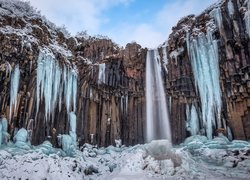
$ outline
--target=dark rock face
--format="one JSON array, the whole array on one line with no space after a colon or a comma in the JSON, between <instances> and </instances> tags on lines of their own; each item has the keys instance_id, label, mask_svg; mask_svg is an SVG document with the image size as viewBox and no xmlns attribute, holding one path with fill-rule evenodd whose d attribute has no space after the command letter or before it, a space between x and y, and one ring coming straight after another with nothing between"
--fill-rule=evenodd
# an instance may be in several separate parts
<instances>
[{"instance_id":1,"label":"dark rock face","mask_svg":"<svg viewBox=\"0 0 250 180\"><path fill-rule=\"evenodd\" d=\"M185 121L187 120L186 111L187 105L194 104L200 113L201 111L201 100L199 94L196 90L195 85L195 79L193 74L192 67L187 45L187 34L191 37L199 36L200 33L205 33L208 29L208 22L212 20L213 23L217 24L217 28L212 30L213 38L218 40L219 58L220 82L222 101L221 119L231 128L235 139L249 139L249 126L250 122L249 109L249 94L248 89L249 85L248 81L249 71L249 36L247 33L247 27L245 21L248 21L246 13L247 9L247 1L227 1L221 1L219 5L209 8L200 15L196 17L191 15L184 18L173 28L173 32L170 36L168 42L168 47L169 59L168 68L169 72L167 77L168 81L167 92L172 98L171 118L175 125L172 126L173 138L175 142L180 142L186 137L185 128ZM217 20L211 16L212 11L216 10L220 10L221 23L216 22ZM215 127L214 128L213 133L219 132L221 130ZM224 134L229 129L223 129ZM177 52L177 55L172 54Z\"/></svg>"},{"instance_id":2,"label":"dark rock face","mask_svg":"<svg viewBox=\"0 0 250 180\"><path fill-rule=\"evenodd\" d=\"M56 28L50 23L43 19L31 9L27 12L33 16L20 16L12 13L2 16L0 20L1 24L0 37L1 41L0 78L0 103L1 113L10 118L10 85L11 77L9 71L19 64L20 72L20 80L17 97L17 105L16 110L9 121L9 131L13 136L15 129L23 128L32 129L32 144L38 144L47 139L51 140L55 146L57 144L56 135L68 133L69 129L68 115L65 102L60 103L62 107L60 112L58 100L54 113L50 115L49 120L45 121L45 99L41 98L38 111L36 106L37 100L36 92L37 62L39 51L44 48L54 55L55 59L59 62L60 66L66 65L70 68L76 66L78 70L77 107L76 113L77 117L77 134L80 144L86 142L106 146L113 144L115 139L122 139L123 143L128 145L131 144L143 143L143 126L145 122L144 108L145 104L144 85L144 76L146 49L135 43L128 44L125 49L121 49L109 39L92 37L85 38L79 36L75 38L66 36L61 29ZM104 64L104 71L100 80L100 65ZM19 5L22 7L29 7L26 3ZM14 11L17 9L10 9Z\"/></svg>"},{"instance_id":3,"label":"dark rock face","mask_svg":"<svg viewBox=\"0 0 250 180\"><path fill-rule=\"evenodd\" d=\"M107 146L114 143L116 139L122 139L123 144L130 145L144 142L144 129L146 121L145 104L145 66L147 49L135 43L127 44L126 48L121 48L109 39L101 37L85 37L81 36L71 37L64 33L63 29L56 28L53 24L44 19L25 3L20 2L18 11L1 3L0 10L1 14L0 23L0 112L8 118L10 117L10 89L11 73L17 64L20 69L20 80L16 103L16 109L9 120L9 131L13 137L15 129L25 128L32 130L32 144L39 144L48 138L57 147L57 135L69 132L68 114L65 102L61 102L61 111L57 100L54 113L51 113L49 120L45 121L45 101L43 97L39 102L39 110L37 110L37 91L36 87L37 71L37 61L40 50L45 49L54 56L60 67L77 68L78 72L77 95L77 108L75 112L77 117L77 129L76 133L80 144L87 142L97 144L101 146ZM222 21L219 27L212 27L212 37L218 40L220 80L222 102L221 117L226 124L223 128L213 127L213 134L220 132L226 133L226 127L230 127L235 139L250 139L250 113L249 94L248 90L250 86L249 79L250 71L249 60L249 37L245 21L247 5L243 0L233 1L226 0L221 2L218 6L211 7L198 16L191 15L184 18L178 22L168 40L167 45L159 48L159 53L163 62L166 53L168 62L166 71L163 63L166 92L168 98L172 132L173 143L180 143L191 133L186 130L187 118L187 109L194 105L200 118L202 113L202 104L199 92L197 90L187 45L187 33L190 39L196 37L201 33L205 34L210 27L209 23L213 25L217 23L210 15L213 10L220 7ZM233 14L229 6L229 2L233 2ZM24 9L26 13L18 13Z\"/></svg>"}]
</instances>

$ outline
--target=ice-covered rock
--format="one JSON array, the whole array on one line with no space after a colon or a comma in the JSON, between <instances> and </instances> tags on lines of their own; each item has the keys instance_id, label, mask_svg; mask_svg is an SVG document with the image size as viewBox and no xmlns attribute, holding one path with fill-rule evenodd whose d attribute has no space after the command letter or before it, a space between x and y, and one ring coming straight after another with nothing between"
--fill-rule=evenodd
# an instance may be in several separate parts
<instances>
[{"instance_id":1,"label":"ice-covered rock","mask_svg":"<svg viewBox=\"0 0 250 180\"><path fill-rule=\"evenodd\" d=\"M146 154L158 160L169 159L171 157L172 153L171 149L172 147L171 143L167 140L154 140L149 143L145 145Z\"/></svg>"},{"instance_id":2,"label":"ice-covered rock","mask_svg":"<svg viewBox=\"0 0 250 180\"><path fill-rule=\"evenodd\" d=\"M98 173L99 172L97 167L93 166L95 165L91 165L87 167L84 171L85 175L92 175L94 173Z\"/></svg>"},{"instance_id":3,"label":"ice-covered rock","mask_svg":"<svg viewBox=\"0 0 250 180\"><path fill-rule=\"evenodd\" d=\"M171 160L175 167L180 165L182 162L182 161L178 154L175 154L172 150L172 144L167 140L154 140L150 143L145 145L144 147L146 152L146 156L150 156L157 160L164 160L168 159Z\"/></svg>"},{"instance_id":4,"label":"ice-covered rock","mask_svg":"<svg viewBox=\"0 0 250 180\"><path fill-rule=\"evenodd\" d=\"M28 137L28 133L26 129L22 128L21 129L20 128L16 134L13 139L14 139L15 145L17 147L25 149L29 149L30 148L28 144L27 143Z\"/></svg>"},{"instance_id":5,"label":"ice-covered rock","mask_svg":"<svg viewBox=\"0 0 250 180\"><path fill-rule=\"evenodd\" d=\"M115 141L116 147L121 147L122 145L122 140L120 139L116 140L115 138Z\"/></svg>"},{"instance_id":6,"label":"ice-covered rock","mask_svg":"<svg viewBox=\"0 0 250 180\"><path fill-rule=\"evenodd\" d=\"M52 145L49 141L45 141L40 145L38 146L38 150L41 150L44 154L48 155L55 152L55 150L54 150Z\"/></svg>"},{"instance_id":7,"label":"ice-covered rock","mask_svg":"<svg viewBox=\"0 0 250 180\"><path fill-rule=\"evenodd\" d=\"M206 141L207 143L208 138L204 136L196 135L194 136L193 136L186 138L186 139L183 144L184 146L185 144L185 148L190 150L194 150L199 149L203 146Z\"/></svg>"},{"instance_id":8,"label":"ice-covered rock","mask_svg":"<svg viewBox=\"0 0 250 180\"><path fill-rule=\"evenodd\" d=\"M67 156L74 156L75 154L75 143L73 138L69 135L64 134L60 136L61 140L61 143L63 151L65 152Z\"/></svg>"},{"instance_id":9,"label":"ice-covered rock","mask_svg":"<svg viewBox=\"0 0 250 180\"><path fill-rule=\"evenodd\" d=\"M77 137L76 132L76 116L74 112L70 112L69 116L69 120L70 128L69 134L73 139L75 146L76 144Z\"/></svg>"}]
</instances>

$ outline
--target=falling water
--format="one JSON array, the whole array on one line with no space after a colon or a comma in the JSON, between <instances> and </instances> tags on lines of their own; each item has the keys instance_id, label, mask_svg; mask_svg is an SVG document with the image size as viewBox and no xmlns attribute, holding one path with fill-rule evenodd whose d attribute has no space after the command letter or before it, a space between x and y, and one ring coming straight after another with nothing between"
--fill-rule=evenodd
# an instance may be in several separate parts
<instances>
[{"instance_id":1,"label":"falling water","mask_svg":"<svg viewBox=\"0 0 250 180\"><path fill-rule=\"evenodd\" d=\"M146 136L146 141L149 142L152 140L161 139L167 139L171 142L171 134L169 122L168 111L166 101L161 73L161 65L159 57L158 50L150 50L147 52L146 67L146 116L147 121Z\"/></svg>"}]
</instances>

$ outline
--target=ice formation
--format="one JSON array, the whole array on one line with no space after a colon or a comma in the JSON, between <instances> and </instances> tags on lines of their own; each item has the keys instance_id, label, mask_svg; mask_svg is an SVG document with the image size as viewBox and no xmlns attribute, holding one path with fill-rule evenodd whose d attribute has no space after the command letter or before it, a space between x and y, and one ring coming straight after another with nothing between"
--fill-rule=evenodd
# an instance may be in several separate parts
<instances>
[{"instance_id":1,"label":"ice formation","mask_svg":"<svg viewBox=\"0 0 250 180\"><path fill-rule=\"evenodd\" d=\"M166 72L168 73L167 65L168 63L167 52L166 47L162 47L163 59L163 65Z\"/></svg>"},{"instance_id":2,"label":"ice formation","mask_svg":"<svg viewBox=\"0 0 250 180\"><path fill-rule=\"evenodd\" d=\"M222 125L220 116L222 104L221 97L221 92L219 78L220 74L219 67L219 63L217 41L213 40L212 33L213 32L207 31L207 35L202 33L196 38L187 40L188 50L189 56L191 60L191 63L197 89L197 93L199 93L201 101L202 114L203 126L205 128L207 137L212 138L213 128L222 128Z\"/></svg>"},{"instance_id":3,"label":"ice formation","mask_svg":"<svg viewBox=\"0 0 250 180\"><path fill-rule=\"evenodd\" d=\"M30 149L29 145L27 144L28 138L28 131L26 129L22 128L18 130L13 139L15 143L15 146L23 149Z\"/></svg>"},{"instance_id":4,"label":"ice formation","mask_svg":"<svg viewBox=\"0 0 250 180\"><path fill-rule=\"evenodd\" d=\"M187 122L188 126L187 124L187 130L190 131L190 132L192 136L195 135L199 134L199 129L200 131L199 127L200 125L199 121L199 117L195 106L193 105L191 106L191 110L190 108L187 104L186 110Z\"/></svg>"},{"instance_id":5,"label":"ice formation","mask_svg":"<svg viewBox=\"0 0 250 180\"><path fill-rule=\"evenodd\" d=\"M69 117L70 130L69 131L70 136L72 137L74 142L76 143L77 138L76 133L76 116L74 112L70 112Z\"/></svg>"},{"instance_id":6,"label":"ice formation","mask_svg":"<svg viewBox=\"0 0 250 180\"><path fill-rule=\"evenodd\" d=\"M9 135L7 131L8 126L8 122L6 118L2 118L1 120L0 118L0 146L1 148L1 144L6 144L9 137Z\"/></svg>"},{"instance_id":7,"label":"ice formation","mask_svg":"<svg viewBox=\"0 0 250 180\"><path fill-rule=\"evenodd\" d=\"M216 7L218 8L214 8L210 13L210 16L213 17L221 33L222 29L222 18L221 11L220 7Z\"/></svg>"},{"instance_id":8,"label":"ice formation","mask_svg":"<svg viewBox=\"0 0 250 180\"><path fill-rule=\"evenodd\" d=\"M98 79L98 84L104 83L103 84L105 83L105 63L103 63L98 65L99 66Z\"/></svg>"},{"instance_id":9,"label":"ice formation","mask_svg":"<svg viewBox=\"0 0 250 180\"><path fill-rule=\"evenodd\" d=\"M77 83L77 73L72 69L65 67L62 69L59 64L52 55L44 53L40 51L38 59L37 76L37 113L39 110L40 101L44 98L45 104L45 115L47 120L52 112L52 116L57 104L59 101L59 109L61 109L62 97L62 93L64 92L65 101L67 112L74 111L76 110Z\"/></svg>"},{"instance_id":10,"label":"ice formation","mask_svg":"<svg viewBox=\"0 0 250 180\"><path fill-rule=\"evenodd\" d=\"M16 65L14 71L11 76L11 80L10 95L10 115L9 119L11 120L12 116L12 112L14 112L15 113L17 105L17 96L19 87L20 73L19 65Z\"/></svg>"},{"instance_id":11,"label":"ice formation","mask_svg":"<svg viewBox=\"0 0 250 180\"><path fill-rule=\"evenodd\" d=\"M244 20L245 18L246 31L249 37L250 37L250 0L246 0L245 2L247 3L247 12L246 10L245 15Z\"/></svg>"},{"instance_id":12,"label":"ice formation","mask_svg":"<svg viewBox=\"0 0 250 180\"><path fill-rule=\"evenodd\" d=\"M51 144L47 141L40 145L26 150L15 146L8 149L0 148L0 179L58 179L59 176L62 179L117 179L201 179L249 179L250 157L249 153L250 143L243 141L235 141L229 142L226 137L221 136L211 140L204 136L190 136L184 143L177 147L171 147L171 145L167 140L153 141L148 144L129 147L122 146L121 148L110 146L106 148L98 148L87 143L81 147L81 151L77 150L74 157L65 157L64 152L59 149L53 148ZM64 146L70 148L70 143Z\"/></svg>"},{"instance_id":13,"label":"ice formation","mask_svg":"<svg viewBox=\"0 0 250 180\"><path fill-rule=\"evenodd\" d=\"M234 15L234 5L232 1L233 0L229 0L227 5L228 11L231 16Z\"/></svg>"},{"instance_id":14,"label":"ice formation","mask_svg":"<svg viewBox=\"0 0 250 180\"><path fill-rule=\"evenodd\" d=\"M159 139L167 139L171 142L171 134L169 122L168 111L166 102L166 98L163 85L161 70L161 65L158 50L150 50L147 52L146 67L146 123L147 121L146 128L146 141L149 142L152 140Z\"/></svg>"}]
</instances>

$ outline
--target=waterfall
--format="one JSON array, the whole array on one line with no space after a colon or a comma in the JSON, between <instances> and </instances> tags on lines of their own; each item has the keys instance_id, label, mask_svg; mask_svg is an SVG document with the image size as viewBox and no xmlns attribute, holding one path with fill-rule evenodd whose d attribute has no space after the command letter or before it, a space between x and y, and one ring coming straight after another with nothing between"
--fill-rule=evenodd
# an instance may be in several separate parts
<instances>
[{"instance_id":1,"label":"waterfall","mask_svg":"<svg viewBox=\"0 0 250 180\"><path fill-rule=\"evenodd\" d=\"M146 141L149 142L152 140L161 139L168 139L171 143L171 135L169 119L168 115L168 111L166 102L166 98L163 85L161 70L161 65L158 50L150 50L147 52L146 67L146 124Z\"/></svg>"},{"instance_id":2,"label":"waterfall","mask_svg":"<svg viewBox=\"0 0 250 180\"><path fill-rule=\"evenodd\" d=\"M14 71L11 76L11 80L10 95L10 119L11 121L12 111L12 109L15 114L17 103L17 96L19 85L20 76L20 72L19 65L17 65L14 70ZM14 104L14 108L13 106Z\"/></svg>"}]
</instances>

